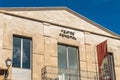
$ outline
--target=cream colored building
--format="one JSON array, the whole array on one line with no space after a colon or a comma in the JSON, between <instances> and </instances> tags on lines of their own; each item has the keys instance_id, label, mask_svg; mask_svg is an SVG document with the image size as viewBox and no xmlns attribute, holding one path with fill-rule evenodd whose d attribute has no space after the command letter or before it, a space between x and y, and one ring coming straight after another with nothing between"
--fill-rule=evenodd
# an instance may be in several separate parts
<instances>
[{"instance_id":1,"label":"cream colored building","mask_svg":"<svg viewBox=\"0 0 120 80\"><path fill-rule=\"evenodd\" d=\"M0 76L0 80L4 80L5 77L9 80L99 80L98 77L99 77L98 68L97 53L96 46L102 42L106 40L107 40L108 51L113 57L112 72L113 70L114 75L112 74L115 77L111 80L120 80L120 56L119 58L120 52L120 36L114 33L109 30L104 28L98 24L95 23L90 20L71 10L67 8L63 7L56 7L51 8L1 8L0 11ZM12 60L12 63L9 68L6 65L6 61L8 58Z\"/></svg>"}]
</instances>

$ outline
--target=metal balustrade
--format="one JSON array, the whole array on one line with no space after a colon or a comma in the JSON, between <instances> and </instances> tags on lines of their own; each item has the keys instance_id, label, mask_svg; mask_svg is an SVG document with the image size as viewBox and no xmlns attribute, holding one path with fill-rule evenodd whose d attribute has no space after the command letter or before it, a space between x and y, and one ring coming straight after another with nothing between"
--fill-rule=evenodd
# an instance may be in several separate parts
<instances>
[{"instance_id":1,"label":"metal balustrade","mask_svg":"<svg viewBox=\"0 0 120 80\"><path fill-rule=\"evenodd\" d=\"M97 73L96 72L86 71L80 70L82 71L75 69L70 69L60 68L52 66L44 66L46 67L42 68L41 73L42 79L45 80L98 80Z\"/></svg>"}]
</instances>

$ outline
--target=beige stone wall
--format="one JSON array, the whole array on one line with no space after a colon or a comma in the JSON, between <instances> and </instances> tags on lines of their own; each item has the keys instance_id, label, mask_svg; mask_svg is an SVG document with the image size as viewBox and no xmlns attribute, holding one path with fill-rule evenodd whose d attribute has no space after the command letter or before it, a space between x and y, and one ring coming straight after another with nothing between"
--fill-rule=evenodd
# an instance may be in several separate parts
<instances>
[{"instance_id":1,"label":"beige stone wall","mask_svg":"<svg viewBox=\"0 0 120 80\"><path fill-rule=\"evenodd\" d=\"M119 76L118 77L120 70L119 72L120 66L119 62L120 60L119 56L120 48L120 40L115 39L107 37L104 37L99 35L88 33L86 33L86 43L90 45L87 45L88 49L87 47L88 52L86 53L87 55L88 61L87 59L88 64L88 68L87 66L88 70L92 71L90 70L94 71L95 69L95 65L97 63L97 56L96 49L95 49L96 45L97 45L102 42L106 40L107 40L107 44L108 52L111 52L113 54L114 60L114 66L116 78L116 80L119 80L120 79ZM94 53L92 52L93 50L92 46L94 46L94 49L95 53L94 51L95 54L94 55L91 53ZM94 65L90 65L92 62ZM96 61L95 58L95 57L93 56L96 56ZM91 45L91 49L90 47ZM95 63L93 62L95 61ZM92 67L94 66L94 68Z\"/></svg>"},{"instance_id":2,"label":"beige stone wall","mask_svg":"<svg viewBox=\"0 0 120 80\"><path fill-rule=\"evenodd\" d=\"M61 43L67 45L77 46L79 50L79 57L80 71L82 78L82 80L88 80L87 77L93 78L89 80L92 80L98 76L97 60L96 45L104 41L104 40L108 40L108 51L113 53L114 57L115 68L116 80L119 80L120 65L119 61L120 61L119 55L120 49L120 40L117 40L109 37L105 37L100 35L94 34L87 31L80 31L79 28L84 30L86 29L90 31L97 32L111 36L111 34L99 29L93 25L92 25L81 19L64 10L62 11L51 11L49 15L49 11L44 11L36 12L38 11L32 12L26 11L22 12L16 11L11 13L22 15L33 18L37 19L39 18L43 20L46 20L60 24L63 24L61 25L61 26L50 24L51 23L33 21L31 20L25 19L18 17L8 15L0 14L0 38L0 67L6 68L5 63L5 61L8 57L12 59L12 55L13 45L12 46L13 40L13 35L16 35L28 37L32 38L32 80L42 80L41 75L41 70L43 67L48 65L57 67L57 56L58 58L57 51L57 44ZM74 36L76 37L76 40L63 37L59 36L59 35L61 32L61 30L65 30L74 32ZM12 71L10 67L9 72L10 70L10 74L8 78L11 79L12 75L11 76ZM62 25L67 25L70 26L70 28L66 28ZM65 17L65 19L61 18L63 19L59 18L61 17ZM77 29L71 29L72 26L73 27ZM57 17L59 15L61 16L59 17ZM53 18L51 17L52 15L53 17Z\"/></svg>"},{"instance_id":3,"label":"beige stone wall","mask_svg":"<svg viewBox=\"0 0 120 80\"><path fill-rule=\"evenodd\" d=\"M12 60L12 54L13 44L12 46L13 35L23 36L32 38L32 44L33 48L32 53L32 64L33 62L32 67L33 65L32 69L33 67L32 72L34 73L33 76L33 80L38 80L40 79L40 75L41 71L40 71L43 66L44 68L44 44L43 29L43 24L41 23L36 22L29 20L19 18L15 17L11 17L11 16L4 15L4 20L3 20L4 25L1 25L4 27L1 27L0 32L1 30L0 35L1 36L0 43L1 46L0 51L1 51L0 55L1 53L0 57L2 58L1 60L2 62L0 64L2 67L2 68L6 69L5 61L7 58L11 58ZM8 79L11 79L12 75L11 74L12 73L11 68L9 69L10 75L9 75ZM39 59L41 60L43 61L39 61ZM1 31L2 30L4 31Z\"/></svg>"},{"instance_id":4,"label":"beige stone wall","mask_svg":"<svg viewBox=\"0 0 120 80\"><path fill-rule=\"evenodd\" d=\"M21 17L29 18L34 19L39 21L48 22L55 24L61 25L72 28L83 30L92 32L101 34L111 36L118 37L108 32L105 31L108 31L104 29L97 25L97 26L93 24L97 24L93 22L92 22L89 20L80 15L77 15L79 14L72 12L74 11L69 11L71 10L64 8L66 9L54 9L50 8L52 9L36 9L38 10L34 9L18 9L20 10L16 9L10 10L9 9L5 10L0 10L6 13L11 13L9 14L15 15Z\"/></svg>"},{"instance_id":5,"label":"beige stone wall","mask_svg":"<svg viewBox=\"0 0 120 80\"><path fill-rule=\"evenodd\" d=\"M1 49L2 51L2 44L3 40L2 42L3 34L3 28L4 22L3 24L4 19L3 16L2 18L3 14L0 14L1 18L0 19L0 62L2 62L3 59L1 58L3 57L2 53ZM2 64L0 64L0 65L1 69L2 67L1 68Z\"/></svg>"}]
</instances>

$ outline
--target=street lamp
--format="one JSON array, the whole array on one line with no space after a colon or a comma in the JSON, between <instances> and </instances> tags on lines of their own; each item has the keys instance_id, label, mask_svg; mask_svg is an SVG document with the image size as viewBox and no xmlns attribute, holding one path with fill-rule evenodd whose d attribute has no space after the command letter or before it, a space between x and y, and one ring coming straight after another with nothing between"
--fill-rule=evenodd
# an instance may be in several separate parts
<instances>
[{"instance_id":1,"label":"street lamp","mask_svg":"<svg viewBox=\"0 0 120 80\"><path fill-rule=\"evenodd\" d=\"M9 57L6 61L6 66L9 68L12 62L12 61Z\"/></svg>"},{"instance_id":2,"label":"street lamp","mask_svg":"<svg viewBox=\"0 0 120 80\"><path fill-rule=\"evenodd\" d=\"M6 78L8 77L9 73L9 67L11 66L12 60L9 58L7 58L5 62L7 67L6 71L5 69L4 72L4 79L2 80L8 80Z\"/></svg>"}]
</instances>

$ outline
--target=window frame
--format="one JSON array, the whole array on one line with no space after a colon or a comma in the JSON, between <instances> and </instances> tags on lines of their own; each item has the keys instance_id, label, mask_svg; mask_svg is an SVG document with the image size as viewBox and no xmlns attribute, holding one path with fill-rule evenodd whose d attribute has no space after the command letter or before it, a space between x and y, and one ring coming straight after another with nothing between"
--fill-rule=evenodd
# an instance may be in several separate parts
<instances>
[{"instance_id":1,"label":"window frame","mask_svg":"<svg viewBox=\"0 0 120 80\"><path fill-rule=\"evenodd\" d=\"M80 56L79 56L80 54L79 54L79 47L78 46L68 45L66 44L59 43L57 44L57 47L58 45L62 45L66 47L66 59L67 61L66 62L67 62L67 68L71 69L69 67L69 58L68 58L69 56L68 56L69 53L68 53L68 49L69 47L73 47L77 49L77 63L78 63L78 70L80 71L80 63L79 62L80 61ZM58 49L58 48L57 48ZM58 50L57 50L58 51ZM57 54L58 54L58 53Z\"/></svg>"},{"instance_id":2,"label":"window frame","mask_svg":"<svg viewBox=\"0 0 120 80\"><path fill-rule=\"evenodd\" d=\"M25 69L32 69L32 38L23 36L15 35L13 35L13 40L14 38L14 37L19 38L20 38L20 45L21 43L20 48L21 49L20 52L21 50L20 55L20 67L17 67L13 66L13 62L12 64L12 67L16 68ZM23 65L23 44L24 46L23 41L25 39L26 39L30 41L30 61L29 68L24 68ZM13 59L13 49L12 51L12 61ZM14 50L14 46L13 44L13 48ZM14 44L14 39L13 42Z\"/></svg>"},{"instance_id":3,"label":"window frame","mask_svg":"<svg viewBox=\"0 0 120 80\"><path fill-rule=\"evenodd\" d=\"M110 52L108 52L108 59L107 60L108 60L108 66L110 66L111 69L110 69L110 76L112 78L112 80L116 80L116 77L115 77L115 68L114 68L115 67L115 64L114 64L114 54ZM112 66L110 66L111 64ZM112 70L111 70L112 69Z\"/></svg>"},{"instance_id":4,"label":"window frame","mask_svg":"<svg viewBox=\"0 0 120 80\"><path fill-rule=\"evenodd\" d=\"M78 73L78 79L80 79L80 55L79 51L80 53L79 48L78 46L69 45L61 43L58 43L57 46L58 47L58 45L62 45L66 47L66 53L67 51L66 56L66 58L67 62L66 60L67 64L68 74L70 74L69 71L69 69L73 69L69 67L69 61L68 63L69 59L68 57L70 56L68 56L69 52L68 54L68 48L71 47L78 49L77 50L77 54L76 52L77 56L77 65L78 69L77 67ZM58 48L57 49L57 55L58 53ZM60 68L64 68L62 67L60 67ZM69 78L69 77L68 76L68 78ZM58 67L58 68L59 68L59 67Z\"/></svg>"}]
</instances>

